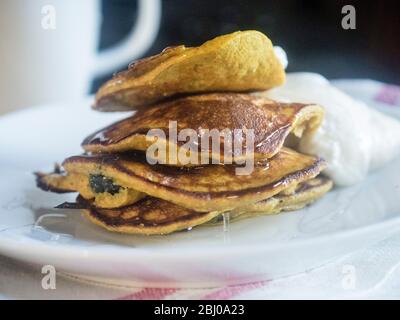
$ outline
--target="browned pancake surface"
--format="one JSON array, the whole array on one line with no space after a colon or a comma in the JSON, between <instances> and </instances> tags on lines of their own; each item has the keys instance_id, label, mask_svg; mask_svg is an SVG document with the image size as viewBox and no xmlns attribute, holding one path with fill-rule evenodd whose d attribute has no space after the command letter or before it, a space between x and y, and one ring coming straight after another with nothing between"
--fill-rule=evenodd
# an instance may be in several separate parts
<instances>
[{"instance_id":1,"label":"browned pancake surface","mask_svg":"<svg viewBox=\"0 0 400 320\"><path fill-rule=\"evenodd\" d=\"M242 130L244 139L248 139L245 130L252 129L254 134L254 153L246 153L246 143L241 144L240 154L244 157L269 158L276 154L282 146L288 134L292 132L300 138L304 134L313 134L320 124L323 117L323 110L320 106L295 103L281 103L259 97L233 93L231 94L209 94L186 97L158 105L151 108L138 112L133 116L102 129L89 136L83 141L82 146L86 151L95 152L119 152L131 150L146 150L155 140L146 139L146 134L152 129L161 129L168 141L169 135L169 126L171 121L176 121L178 134L182 129L191 129L195 131L198 138L199 145L197 152L206 152L209 157L219 159L224 150L224 138L219 140L220 149L218 154L212 154L212 144L210 143L207 149L201 149L200 142L205 129L210 130L216 129L220 132L228 128L233 135L234 130ZM165 142L180 146L185 142Z\"/></svg>"},{"instance_id":2,"label":"browned pancake surface","mask_svg":"<svg viewBox=\"0 0 400 320\"><path fill-rule=\"evenodd\" d=\"M240 31L213 39L198 47L189 48L182 45L168 48L158 55L140 60L129 66L128 70L118 73L101 87L97 93L94 108L103 111L110 111L134 109L140 109L170 97L178 95L206 92L244 92L268 89L283 84L285 77L285 70L275 54L272 43L266 36L259 32L250 30L251 31Z\"/></svg>"},{"instance_id":3,"label":"browned pancake surface","mask_svg":"<svg viewBox=\"0 0 400 320\"><path fill-rule=\"evenodd\" d=\"M86 217L96 224L111 231L117 232L149 235L156 234L166 234L185 229L191 228L197 225L202 224L212 219L220 213L218 212L199 212L178 206L170 202L152 197L147 197L131 205L116 209L102 209L94 207L88 202L80 198L80 202L86 204L87 208L83 210Z\"/></svg>"},{"instance_id":4,"label":"browned pancake surface","mask_svg":"<svg viewBox=\"0 0 400 320\"><path fill-rule=\"evenodd\" d=\"M87 206L83 213L94 223L110 231L137 234L167 234L179 230L191 228L200 225L210 225L220 223L222 211L206 212L198 212L178 206L170 202L152 197L146 197L131 205L116 209L104 209L96 208L91 202L79 199L78 203ZM281 211L288 211L300 209L321 197L332 188L332 182L328 179L321 176L298 185L291 195L280 194L252 205L229 212L232 221L262 215L279 213Z\"/></svg>"},{"instance_id":5,"label":"browned pancake surface","mask_svg":"<svg viewBox=\"0 0 400 320\"><path fill-rule=\"evenodd\" d=\"M318 158L301 154L284 147L275 157L256 163L253 172L249 175L236 175L236 165L210 165L198 167L177 167L161 165L150 165L135 154L76 156L64 160L63 166L69 174L81 174L85 175L100 174L110 178L118 185L136 190L155 197L164 199L185 207L200 211L209 211L231 209L243 204L255 202L272 196L289 187L312 178L319 174L325 166L325 162Z\"/></svg>"}]
</instances>

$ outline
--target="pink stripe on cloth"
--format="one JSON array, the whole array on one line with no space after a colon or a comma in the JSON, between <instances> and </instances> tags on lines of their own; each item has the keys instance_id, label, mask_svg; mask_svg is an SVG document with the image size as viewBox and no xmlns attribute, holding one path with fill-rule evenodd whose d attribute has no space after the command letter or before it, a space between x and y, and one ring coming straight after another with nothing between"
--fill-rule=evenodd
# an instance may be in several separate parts
<instances>
[{"instance_id":1,"label":"pink stripe on cloth","mask_svg":"<svg viewBox=\"0 0 400 320\"><path fill-rule=\"evenodd\" d=\"M213 292L209 293L204 296L199 298L200 300L204 299L205 300L225 300L230 299L240 294L262 287L263 287L270 281L259 281L261 282L257 282L240 285L230 286L225 287Z\"/></svg>"},{"instance_id":2,"label":"pink stripe on cloth","mask_svg":"<svg viewBox=\"0 0 400 320\"><path fill-rule=\"evenodd\" d=\"M258 281L260 282L249 283L241 285L228 286L214 290L216 291L208 292L205 295L196 297L195 299L202 300L225 300L230 299L236 296L249 291L259 288L263 287L270 281ZM182 290L178 288L144 288L139 291L134 293L117 298L116 300L166 300L170 296Z\"/></svg>"},{"instance_id":3,"label":"pink stripe on cloth","mask_svg":"<svg viewBox=\"0 0 400 320\"><path fill-rule=\"evenodd\" d=\"M389 105L396 106L400 106L400 87L395 85L383 85L374 98L375 101L384 103Z\"/></svg>"},{"instance_id":4,"label":"pink stripe on cloth","mask_svg":"<svg viewBox=\"0 0 400 320\"><path fill-rule=\"evenodd\" d=\"M173 288L145 288L135 293L124 296L117 298L117 300L160 300L164 299L168 296L171 295L180 290L181 289Z\"/></svg>"}]
</instances>

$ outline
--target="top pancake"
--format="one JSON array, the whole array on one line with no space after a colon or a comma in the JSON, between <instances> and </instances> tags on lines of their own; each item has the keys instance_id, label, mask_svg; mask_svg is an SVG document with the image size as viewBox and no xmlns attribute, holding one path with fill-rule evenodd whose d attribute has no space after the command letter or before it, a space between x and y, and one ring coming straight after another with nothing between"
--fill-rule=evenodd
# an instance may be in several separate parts
<instances>
[{"instance_id":1,"label":"top pancake","mask_svg":"<svg viewBox=\"0 0 400 320\"><path fill-rule=\"evenodd\" d=\"M245 92L259 90L265 90L283 84L285 77L284 68L275 54L271 41L263 34L257 31L241 31L218 37L205 43L198 47L192 47L179 46L165 49L161 54L138 61L129 66L128 70L118 73L101 87L97 93L94 108L101 111L117 111L143 108L172 96L206 92Z\"/></svg>"},{"instance_id":2,"label":"top pancake","mask_svg":"<svg viewBox=\"0 0 400 320\"><path fill-rule=\"evenodd\" d=\"M176 121L178 135L182 129L194 129L199 139L204 135L204 129L216 129L221 131L228 128L232 133L237 129L243 129L243 138L247 139L246 129L254 129L254 154L246 153L246 143L242 144L241 154L234 154L234 160L251 157L260 158L270 158L278 152L284 143L290 132L298 138L314 134L322 121L324 113L323 108L314 104L281 103L266 99L245 94L229 93L222 94L207 94L185 97L159 104L145 110L139 111L133 116L102 129L87 137L82 144L85 151L110 153L134 150L145 150L154 143L154 139L145 138L150 129L161 129L165 134L164 142L169 147L175 146L180 147L183 143L168 140L168 132L170 121ZM220 153L212 152L212 144L210 143L208 149L201 149L197 145L197 152L206 152L210 158L220 160L224 155L224 140L220 138Z\"/></svg>"}]
</instances>

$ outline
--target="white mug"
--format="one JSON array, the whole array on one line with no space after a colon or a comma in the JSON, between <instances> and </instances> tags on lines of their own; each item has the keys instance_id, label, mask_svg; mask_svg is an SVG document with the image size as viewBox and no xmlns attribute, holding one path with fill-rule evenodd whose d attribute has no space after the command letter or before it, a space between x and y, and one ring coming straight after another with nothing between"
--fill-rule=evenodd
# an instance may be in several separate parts
<instances>
[{"instance_id":1,"label":"white mug","mask_svg":"<svg viewBox=\"0 0 400 320\"><path fill-rule=\"evenodd\" d=\"M159 29L161 10L160 0L138 0L138 12L136 24L129 35L115 47L97 53L101 19L100 6L101 0L0 0L0 113L32 105L48 103L55 101L73 101L82 97L89 92L91 81L94 77L110 73L136 59L142 56L154 41Z\"/></svg>"}]
</instances>

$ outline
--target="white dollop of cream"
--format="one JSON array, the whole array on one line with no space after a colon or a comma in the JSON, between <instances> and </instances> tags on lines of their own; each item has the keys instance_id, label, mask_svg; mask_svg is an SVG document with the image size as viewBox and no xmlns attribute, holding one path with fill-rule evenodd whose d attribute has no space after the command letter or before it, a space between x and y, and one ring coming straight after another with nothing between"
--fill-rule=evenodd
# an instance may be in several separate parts
<instances>
[{"instance_id":1,"label":"white dollop of cream","mask_svg":"<svg viewBox=\"0 0 400 320\"><path fill-rule=\"evenodd\" d=\"M330 84L328 80L318 74L310 73L288 73L285 85L265 92L257 93L268 98L284 102L316 103L324 107L325 111L324 121L313 138L301 141L300 152L321 156L327 161L328 166L325 172L338 185L350 185L360 182L372 170L382 166L400 154L400 122L369 107L362 102L354 99Z\"/></svg>"},{"instance_id":2,"label":"white dollop of cream","mask_svg":"<svg viewBox=\"0 0 400 320\"><path fill-rule=\"evenodd\" d=\"M288 65L288 60L287 55L283 48L282 48L278 46L274 46L274 52L278 59L281 63L284 69L286 69Z\"/></svg>"}]
</instances>

